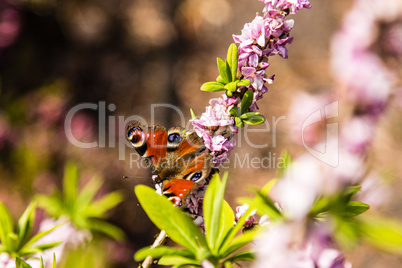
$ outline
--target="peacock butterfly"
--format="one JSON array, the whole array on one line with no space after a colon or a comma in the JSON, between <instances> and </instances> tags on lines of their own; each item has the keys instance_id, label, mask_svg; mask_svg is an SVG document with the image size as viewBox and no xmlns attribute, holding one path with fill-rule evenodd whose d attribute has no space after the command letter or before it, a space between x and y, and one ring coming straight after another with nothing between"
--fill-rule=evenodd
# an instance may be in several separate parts
<instances>
[{"instance_id":1,"label":"peacock butterfly","mask_svg":"<svg viewBox=\"0 0 402 268\"><path fill-rule=\"evenodd\" d=\"M126 137L142 158L150 164L153 170L157 172L157 176L155 182L162 184L162 193L166 196L177 206L181 206L183 201L195 187L199 183L209 177L212 172L211 166L211 157L201 138L195 132L187 134L183 127L173 127L168 130L159 125L149 127L140 123L139 121L133 121L127 125Z\"/></svg>"}]
</instances>

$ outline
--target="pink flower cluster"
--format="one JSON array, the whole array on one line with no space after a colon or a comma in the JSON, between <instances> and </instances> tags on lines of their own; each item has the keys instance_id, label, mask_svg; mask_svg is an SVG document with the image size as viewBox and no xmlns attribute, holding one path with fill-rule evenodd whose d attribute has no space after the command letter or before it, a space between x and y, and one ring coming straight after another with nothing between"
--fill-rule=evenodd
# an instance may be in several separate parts
<instances>
[{"instance_id":1,"label":"pink flower cluster","mask_svg":"<svg viewBox=\"0 0 402 268\"><path fill-rule=\"evenodd\" d=\"M276 1L278 0L269 1L265 1L264 16L257 15L255 19L250 23L246 23L242 31L242 35L233 35L234 42L240 45L238 51L239 54L238 67L243 77L251 81L251 85L247 88L254 92L254 97L253 102L249 110L255 112L258 110L257 101L262 98L264 93L269 92L265 83L272 84L274 76L268 77L265 72L269 65L267 61L269 56L278 54L284 58L288 56L286 45L291 43L293 39L289 34L294 24L294 20L284 20L289 10L293 14L303 8L310 8L309 1Z\"/></svg>"},{"instance_id":2,"label":"pink flower cluster","mask_svg":"<svg viewBox=\"0 0 402 268\"><path fill-rule=\"evenodd\" d=\"M0 1L2 8L0 11L0 51L5 48L13 44L17 38L19 34L20 30L21 18L20 14L14 6L12 1L7 1L4 0Z\"/></svg>"},{"instance_id":3,"label":"pink flower cluster","mask_svg":"<svg viewBox=\"0 0 402 268\"><path fill-rule=\"evenodd\" d=\"M242 216L246 213L249 208L249 206L248 204L244 204L244 205L236 207L235 222L237 223ZM244 224L244 226L247 230L247 228L252 228L256 223L255 218L256 210L253 210L251 214L249 215Z\"/></svg>"},{"instance_id":4,"label":"pink flower cluster","mask_svg":"<svg viewBox=\"0 0 402 268\"><path fill-rule=\"evenodd\" d=\"M230 152L234 147L236 143L232 136L232 132L235 131L233 126L234 122L229 111L237 101L235 98L228 98L225 93L222 97L209 100L210 106L206 107L206 112L203 113L200 118L191 120L191 122L198 136L202 138L206 146L211 152L213 164L217 167L226 161Z\"/></svg>"},{"instance_id":5,"label":"pink flower cluster","mask_svg":"<svg viewBox=\"0 0 402 268\"><path fill-rule=\"evenodd\" d=\"M362 191L359 196L371 204L370 200L384 200L384 190L372 174L370 181L362 181L367 171L365 160L377 128L377 124L389 101L390 93L395 88L396 72L387 66L379 55L372 49L381 42L381 35L376 35L386 23L395 23L402 15L402 4L397 0L356 0L354 6L345 18L341 29L334 37L332 44L332 63L337 82L338 96L354 108L348 119L344 122L339 136L329 136L325 142L317 142L313 139L314 149L321 150L326 147L327 153L333 142L339 150L333 151L330 157L340 159L336 166L331 166L309 154L298 157L284 175L275 185L270 194L271 198L281 206L286 220L280 224L269 228L257 246L257 267L350 267L332 239L332 230L325 225L326 221L312 222L309 218L310 209L319 196L330 196L344 191L347 186L362 184ZM328 97L315 99L325 108L325 114L329 113L329 107L338 107L324 103ZM313 106L310 102L314 99L299 99L301 105ZM315 111L311 111L299 121L307 120Z\"/></svg>"},{"instance_id":6,"label":"pink flower cluster","mask_svg":"<svg viewBox=\"0 0 402 268\"><path fill-rule=\"evenodd\" d=\"M281 267L304 268L310 267L325 268L352 268L351 264L345 260L343 255L336 246L331 237L327 226L321 223L316 225L307 231L303 229L303 226L297 223L287 222L283 224L272 226L260 239L256 241L257 255L257 260L253 268Z\"/></svg>"},{"instance_id":7,"label":"pink flower cluster","mask_svg":"<svg viewBox=\"0 0 402 268\"><path fill-rule=\"evenodd\" d=\"M295 14L300 10L304 8L311 8L309 0L259 0L262 2L266 4L266 6L263 11L274 9L283 10L290 10L290 14Z\"/></svg>"},{"instance_id":8,"label":"pink flower cluster","mask_svg":"<svg viewBox=\"0 0 402 268\"><path fill-rule=\"evenodd\" d=\"M36 243L39 244L48 244L56 242L61 242L60 244L41 253L36 254L35 258L29 259L27 262L33 267L39 267L39 255L43 258L45 267L51 267L53 260L53 254L57 255L56 256L56 260L60 261L66 253L67 249L71 248L75 249L79 246L84 244L92 239L92 234L87 230L80 230L75 227L67 218L61 218L58 220L50 219L46 219L42 221L39 227L39 231L49 230L49 229L55 227L53 226L60 225L55 230L39 239Z\"/></svg>"},{"instance_id":9,"label":"pink flower cluster","mask_svg":"<svg viewBox=\"0 0 402 268\"><path fill-rule=\"evenodd\" d=\"M384 39L384 35L381 31L395 25L399 25L402 14L402 5L400 1L396 0L385 0L385 1L373 0L369 1L357 0L353 9L346 16L340 31L333 38L331 48L332 56L332 67L334 75L340 85L344 87L346 99L356 105L356 114L369 116L375 119L381 114L387 104L392 89L395 85L396 78L394 73L388 69L381 57L372 51L388 50L390 45L394 42L401 44L402 38L397 36L388 37Z\"/></svg>"}]
</instances>

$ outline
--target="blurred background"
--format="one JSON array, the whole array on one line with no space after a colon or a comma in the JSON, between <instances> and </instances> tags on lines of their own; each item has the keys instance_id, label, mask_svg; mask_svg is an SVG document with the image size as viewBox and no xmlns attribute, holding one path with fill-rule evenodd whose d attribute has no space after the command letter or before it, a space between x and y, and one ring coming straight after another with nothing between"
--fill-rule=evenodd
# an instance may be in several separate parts
<instances>
[{"instance_id":1,"label":"blurred background","mask_svg":"<svg viewBox=\"0 0 402 268\"><path fill-rule=\"evenodd\" d=\"M135 251L152 243L158 231L139 206L133 191L134 185L143 184L152 186L150 169L130 165L129 156L134 150L126 147L124 160L119 160L119 141L124 140L124 120L130 116L139 116L150 122L152 104L168 103L177 106L189 120L191 107L198 117L205 109L210 98L219 97L220 93L200 92L199 87L205 82L215 80L217 74L216 57L225 58L227 49L232 40L232 34L240 34L244 24L253 20L256 12L262 10L263 5L260 1L240 0L180 0L163 1L149 0L93 0L77 1L55 0L0 0L0 200L9 207L14 218L18 218L35 194L50 194L62 187L63 169L66 162L71 161L78 165L82 185L97 173L105 180L101 192L120 191L125 200L108 214L108 221L122 229L127 237L125 243L102 237L92 246L100 250L92 250L93 257L105 259L101 267L138 267L132 257ZM267 125L250 127L262 132L240 132L228 166L229 180L226 198L234 209L237 205L236 197L251 196L248 186L261 186L275 176L276 166L274 162L286 148L293 157L305 152L292 125L302 111L292 109L294 98L303 93L322 95L332 90L336 82L330 71L330 38L340 26L343 14L354 4L350 0L328 1L311 0L312 8L291 16L296 21L293 30L294 41L289 47L289 59L271 57L267 75L276 74L274 84L269 86L269 91L259 103L260 111L266 117L271 131L266 131ZM379 208L382 213L402 220L402 198L400 194L402 167L398 162L402 157L402 119L399 115L402 108L402 94L397 92L393 97L385 114L382 118L370 155L371 162L385 180L387 202ZM81 103L115 105L115 109L106 109L105 147L79 148L69 142L64 129L65 117L70 109ZM71 122L72 135L80 142L100 142L99 135L103 126L99 125L100 109L82 109L75 114ZM402 263L402 258L379 252L363 245L347 255L355 267L399 267ZM155 123L170 127L180 123L180 117L173 109L158 108L155 115ZM246 157L255 158L270 157L271 164L257 169L247 165L240 169L237 161ZM342 115L342 102L339 109Z\"/></svg>"}]
</instances>

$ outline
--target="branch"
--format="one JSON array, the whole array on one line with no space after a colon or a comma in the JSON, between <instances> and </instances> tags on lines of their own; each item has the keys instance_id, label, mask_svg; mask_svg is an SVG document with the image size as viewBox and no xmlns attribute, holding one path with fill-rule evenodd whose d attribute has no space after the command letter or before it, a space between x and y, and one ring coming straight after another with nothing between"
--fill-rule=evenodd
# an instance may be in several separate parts
<instances>
[{"instance_id":1,"label":"branch","mask_svg":"<svg viewBox=\"0 0 402 268\"><path fill-rule=\"evenodd\" d=\"M167 237L166 232L163 230L162 229L158 236L155 240L151 247L152 248L154 248L158 246L162 245ZM149 268L152 264L153 260L152 256L147 256L143 262L141 266L143 268Z\"/></svg>"}]
</instances>

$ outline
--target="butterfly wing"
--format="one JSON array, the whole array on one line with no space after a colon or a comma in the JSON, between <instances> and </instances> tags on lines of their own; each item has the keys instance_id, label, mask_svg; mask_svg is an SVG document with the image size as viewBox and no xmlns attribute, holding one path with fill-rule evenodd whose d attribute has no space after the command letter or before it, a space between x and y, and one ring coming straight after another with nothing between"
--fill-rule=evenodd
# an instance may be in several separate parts
<instances>
[{"instance_id":1,"label":"butterfly wing","mask_svg":"<svg viewBox=\"0 0 402 268\"><path fill-rule=\"evenodd\" d=\"M158 125L150 127L142 125L139 121L134 121L128 125L127 130L127 138L138 153L141 156L148 162L150 163L155 170L159 172L162 168L163 164L166 158L167 150L166 142L167 144L167 133L165 128Z\"/></svg>"},{"instance_id":2,"label":"butterfly wing","mask_svg":"<svg viewBox=\"0 0 402 268\"><path fill-rule=\"evenodd\" d=\"M158 177L156 181L162 182L162 191L175 205L180 206L182 202L196 185L198 183L207 178L211 172L211 157L202 140L196 133L187 134L183 128L177 127L172 128L168 131L163 127L158 125L151 127L144 125L137 121L134 121L127 126L127 138L135 149L145 160L149 162L158 173Z\"/></svg>"},{"instance_id":3,"label":"butterfly wing","mask_svg":"<svg viewBox=\"0 0 402 268\"><path fill-rule=\"evenodd\" d=\"M170 177L166 180L163 180L163 192L177 205L188 196L191 190L195 188L196 184L207 178L211 172L211 157L203 142L196 133L186 134L184 129L177 127L169 129L167 145L168 150L167 154L168 162L174 164L174 167L162 170L160 176L165 177ZM171 170L175 171L170 174L164 174Z\"/></svg>"}]
</instances>

